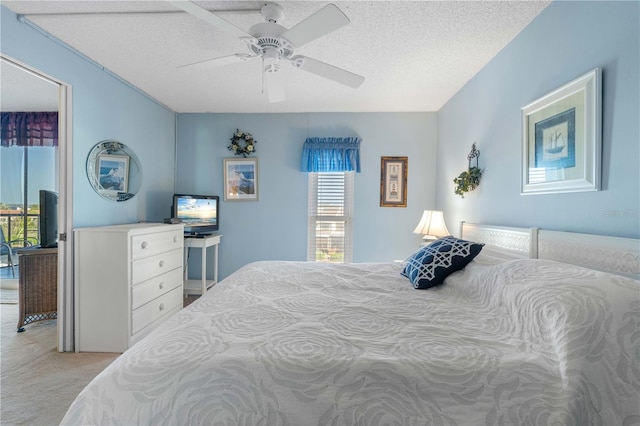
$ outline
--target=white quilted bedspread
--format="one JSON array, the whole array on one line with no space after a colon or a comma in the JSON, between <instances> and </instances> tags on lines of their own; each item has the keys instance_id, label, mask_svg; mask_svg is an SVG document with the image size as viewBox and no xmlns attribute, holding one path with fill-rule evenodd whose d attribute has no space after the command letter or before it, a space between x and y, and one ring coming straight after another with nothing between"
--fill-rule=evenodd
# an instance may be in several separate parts
<instances>
[{"instance_id":1,"label":"white quilted bedspread","mask_svg":"<svg viewBox=\"0 0 640 426\"><path fill-rule=\"evenodd\" d=\"M640 282L554 262L538 260L516 260L499 263L482 254L463 270L450 276L442 287L418 291L400 274L402 263L337 265L301 262L255 262L237 271L117 359L84 389L66 414L62 424L277 425L485 425L504 424L619 425L640 423Z\"/></svg>"}]
</instances>

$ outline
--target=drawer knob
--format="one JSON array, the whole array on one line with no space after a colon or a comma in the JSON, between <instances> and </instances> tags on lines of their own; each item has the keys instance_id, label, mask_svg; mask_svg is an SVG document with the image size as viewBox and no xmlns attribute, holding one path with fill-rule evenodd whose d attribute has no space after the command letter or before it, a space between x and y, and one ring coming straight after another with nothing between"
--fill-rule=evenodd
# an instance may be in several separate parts
<instances>
[{"instance_id":1,"label":"drawer knob","mask_svg":"<svg viewBox=\"0 0 640 426\"><path fill-rule=\"evenodd\" d=\"M165 264L164 260L160 260L159 263L159 267L163 267Z\"/></svg>"},{"instance_id":2,"label":"drawer knob","mask_svg":"<svg viewBox=\"0 0 640 426\"><path fill-rule=\"evenodd\" d=\"M162 311L165 309L164 303L161 303L159 306L159 310Z\"/></svg>"},{"instance_id":3,"label":"drawer knob","mask_svg":"<svg viewBox=\"0 0 640 426\"><path fill-rule=\"evenodd\" d=\"M178 240L177 236L174 236L173 238L173 242L176 243L178 242Z\"/></svg>"},{"instance_id":4,"label":"drawer knob","mask_svg":"<svg viewBox=\"0 0 640 426\"><path fill-rule=\"evenodd\" d=\"M148 242L144 241L141 244L141 248L143 249L147 249L148 247Z\"/></svg>"},{"instance_id":5,"label":"drawer knob","mask_svg":"<svg viewBox=\"0 0 640 426\"><path fill-rule=\"evenodd\" d=\"M164 289L164 283L162 282L159 283L159 288L160 290Z\"/></svg>"}]
</instances>

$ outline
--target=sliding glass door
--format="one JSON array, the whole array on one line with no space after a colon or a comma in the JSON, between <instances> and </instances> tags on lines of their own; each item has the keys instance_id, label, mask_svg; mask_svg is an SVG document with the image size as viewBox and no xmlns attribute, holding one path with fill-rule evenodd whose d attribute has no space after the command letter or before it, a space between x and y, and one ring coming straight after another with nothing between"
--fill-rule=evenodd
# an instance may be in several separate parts
<instances>
[{"instance_id":1,"label":"sliding glass door","mask_svg":"<svg viewBox=\"0 0 640 426\"><path fill-rule=\"evenodd\" d=\"M58 147L40 146L1 146L0 151L0 160L1 180L0 187L0 225L7 241L15 241L11 246L18 247L37 244L39 239L39 225L38 221L39 207L39 191L43 189L57 192L58 160Z\"/></svg>"}]
</instances>

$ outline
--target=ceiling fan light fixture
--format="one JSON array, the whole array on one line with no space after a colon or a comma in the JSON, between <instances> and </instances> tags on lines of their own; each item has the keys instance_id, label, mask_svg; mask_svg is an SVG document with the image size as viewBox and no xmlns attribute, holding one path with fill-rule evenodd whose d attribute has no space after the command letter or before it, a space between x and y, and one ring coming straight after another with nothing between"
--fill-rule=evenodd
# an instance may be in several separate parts
<instances>
[{"instance_id":1,"label":"ceiling fan light fixture","mask_svg":"<svg viewBox=\"0 0 640 426\"><path fill-rule=\"evenodd\" d=\"M280 52L273 48L266 48L263 52L262 59L263 57L263 68L265 72L277 72L280 68L279 61L280 63Z\"/></svg>"},{"instance_id":2,"label":"ceiling fan light fixture","mask_svg":"<svg viewBox=\"0 0 640 426\"><path fill-rule=\"evenodd\" d=\"M280 65L278 62L272 63L268 63L267 61L263 61L263 71L266 73L276 73L280 71Z\"/></svg>"}]
</instances>

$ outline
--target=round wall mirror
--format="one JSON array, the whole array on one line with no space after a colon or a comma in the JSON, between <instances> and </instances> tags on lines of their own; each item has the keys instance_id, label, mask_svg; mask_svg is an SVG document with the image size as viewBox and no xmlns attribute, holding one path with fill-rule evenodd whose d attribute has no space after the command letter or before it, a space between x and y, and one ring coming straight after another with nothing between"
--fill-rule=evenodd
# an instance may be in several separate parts
<instances>
[{"instance_id":1,"label":"round wall mirror","mask_svg":"<svg viewBox=\"0 0 640 426\"><path fill-rule=\"evenodd\" d=\"M88 178L93 189L102 197L108 200L120 202L130 199L139 191L142 179L142 173L138 159L133 152L125 144L112 140L105 140L95 145L89 153L86 166Z\"/></svg>"}]
</instances>

